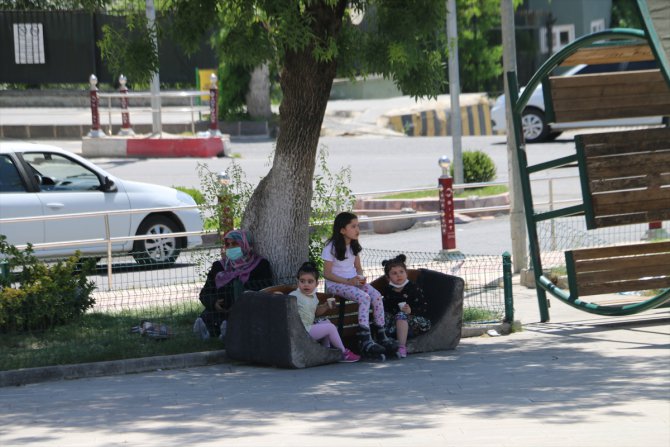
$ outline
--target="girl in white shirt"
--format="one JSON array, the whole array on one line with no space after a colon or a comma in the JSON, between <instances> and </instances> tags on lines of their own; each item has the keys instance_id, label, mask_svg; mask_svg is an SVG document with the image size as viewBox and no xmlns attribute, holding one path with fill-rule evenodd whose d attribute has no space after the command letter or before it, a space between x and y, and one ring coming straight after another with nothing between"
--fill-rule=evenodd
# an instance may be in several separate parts
<instances>
[{"instance_id":1,"label":"girl in white shirt","mask_svg":"<svg viewBox=\"0 0 670 447\"><path fill-rule=\"evenodd\" d=\"M296 296L298 311L302 322L311 337L316 340L327 346L333 346L342 351L342 357L341 362L357 362L361 357L346 348L345 348L339 335L336 326L326 319L314 322L315 316L323 315L329 308L327 304L319 304L318 298L316 292L319 280L319 270L310 262L305 262L300 268L297 274L298 284L298 288L289 295Z\"/></svg>"},{"instance_id":2,"label":"girl in white shirt","mask_svg":"<svg viewBox=\"0 0 670 447\"><path fill-rule=\"evenodd\" d=\"M330 293L358 302L358 317L359 329L357 334L361 352L365 354L379 354L389 351L395 352L398 346L396 341L387 337L384 328L384 313L383 298L377 290L367 283L361 265L359 254L363 249L357 240L360 233L357 215L347 212L342 212L336 216L333 226L333 232L322 252L322 258L324 262L324 276L326 280L326 290ZM369 319L369 311L372 306L376 334L379 344L372 340Z\"/></svg>"}]
</instances>

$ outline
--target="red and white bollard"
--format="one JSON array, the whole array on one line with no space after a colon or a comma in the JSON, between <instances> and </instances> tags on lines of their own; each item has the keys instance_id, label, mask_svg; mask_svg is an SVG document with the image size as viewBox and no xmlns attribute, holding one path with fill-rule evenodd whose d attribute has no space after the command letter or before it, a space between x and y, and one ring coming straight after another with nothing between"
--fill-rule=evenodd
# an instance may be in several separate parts
<instances>
[{"instance_id":1,"label":"red and white bollard","mask_svg":"<svg viewBox=\"0 0 670 447\"><path fill-rule=\"evenodd\" d=\"M450 165L450 159L443 155L439 160L439 164L442 169L442 175L438 180L440 209L441 213L442 250L456 250L455 220L454 215L454 200L453 179L450 175L449 171Z\"/></svg>"},{"instance_id":2,"label":"red and white bollard","mask_svg":"<svg viewBox=\"0 0 670 447\"><path fill-rule=\"evenodd\" d=\"M129 104L127 95L128 93L127 83L127 79L122 73L119 77L119 83L120 85L119 92L125 96L120 98L122 126L117 135L124 136L134 136L135 134L132 128L130 121L130 117L128 107Z\"/></svg>"},{"instance_id":3,"label":"red and white bollard","mask_svg":"<svg viewBox=\"0 0 670 447\"><path fill-rule=\"evenodd\" d=\"M89 137L96 138L105 137L104 133L101 129L100 121L99 108L99 101L97 84L98 80L96 76L92 74L89 79L90 87L90 100L92 119L92 125L91 129L88 134Z\"/></svg>"},{"instance_id":4,"label":"red and white bollard","mask_svg":"<svg viewBox=\"0 0 670 447\"><path fill-rule=\"evenodd\" d=\"M222 135L218 128L218 80L216 74L212 73L210 77L210 96L209 100L210 112L210 116L209 135L212 137L221 137Z\"/></svg>"}]
</instances>

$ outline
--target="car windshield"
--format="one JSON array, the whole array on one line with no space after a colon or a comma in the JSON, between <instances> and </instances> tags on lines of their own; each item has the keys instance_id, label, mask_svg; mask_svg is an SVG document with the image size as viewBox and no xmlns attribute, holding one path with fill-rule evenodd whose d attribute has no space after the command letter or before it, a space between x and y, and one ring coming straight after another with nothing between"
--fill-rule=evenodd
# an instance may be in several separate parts
<instances>
[{"instance_id":1,"label":"car windshield","mask_svg":"<svg viewBox=\"0 0 670 447\"><path fill-rule=\"evenodd\" d=\"M46 192L53 191L83 191L98 190L101 184L99 178L94 172L82 165L66 157L59 154L40 152L30 152L22 154L24 159L38 177L41 190Z\"/></svg>"}]
</instances>

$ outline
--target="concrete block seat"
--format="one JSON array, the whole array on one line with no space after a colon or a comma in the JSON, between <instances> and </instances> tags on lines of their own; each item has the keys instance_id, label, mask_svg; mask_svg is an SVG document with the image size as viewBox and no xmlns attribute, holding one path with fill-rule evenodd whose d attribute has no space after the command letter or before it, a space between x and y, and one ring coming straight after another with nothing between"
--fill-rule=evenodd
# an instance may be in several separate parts
<instances>
[{"instance_id":1,"label":"concrete block seat","mask_svg":"<svg viewBox=\"0 0 670 447\"><path fill-rule=\"evenodd\" d=\"M339 351L322 347L307 334L298 315L296 299L286 294L296 289L296 285L278 285L256 292L248 291L236 302L229 317L226 338L226 349L228 357L232 359L287 368L302 368L337 362L341 357ZM429 317L433 323L431 330L408 341L408 353L414 353L453 349L458 345L461 336L464 282L462 278L425 269L408 270L408 276L422 288L429 301ZM338 297L339 305L322 316L331 320L338 328L346 347L356 351L357 304ZM370 283L380 291L386 286L386 277L381 277ZM330 294L318 293L319 301L324 303Z\"/></svg>"},{"instance_id":2,"label":"concrete block seat","mask_svg":"<svg viewBox=\"0 0 670 447\"><path fill-rule=\"evenodd\" d=\"M432 323L431 329L424 334L408 339L407 346L408 354L416 353L455 349L461 338L463 315L464 282L462 278L427 269L408 270L408 278L414 282L422 289L429 303L428 316ZM383 291L388 283L386 277L381 276L370 284L378 290Z\"/></svg>"},{"instance_id":3,"label":"concrete block seat","mask_svg":"<svg viewBox=\"0 0 670 447\"><path fill-rule=\"evenodd\" d=\"M286 294L298 288L294 285L285 285L271 288L258 292L246 291L236 302L231 310L225 339L227 356L232 359L286 368L304 368L340 361L341 351L323 347L309 336L299 317L296 298ZM319 301L325 302L327 295L318 293ZM282 292L276 295L275 291Z\"/></svg>"}]
</instances>

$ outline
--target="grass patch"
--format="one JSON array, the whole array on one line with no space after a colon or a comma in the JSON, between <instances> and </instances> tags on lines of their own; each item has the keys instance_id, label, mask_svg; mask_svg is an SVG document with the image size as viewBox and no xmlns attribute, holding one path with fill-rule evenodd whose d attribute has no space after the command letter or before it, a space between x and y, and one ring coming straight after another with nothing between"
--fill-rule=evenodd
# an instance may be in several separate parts
<instances>
[{"instance_id":1,"label":"grass patch","mask_svg":"<svg viewBox=\"0 0 670 447\"><path fill-rule=\"evenodd\" d=\"M475 307L468 307L463 309L463 322L466 323L484 322L495 321L501 321L501 315L497 312L492 311L487 309Z\"/></svg>"},{"instance_id":2,"label":"grass patch","mask_svg":"<svg viewBox=\"0 0 670 447\"><path fill-rule=\"evenodd\" d=\"M479 188L471 188L457 191L454 196L457 198L465 198L474 196L481 197L496 195L508 192L508 187L504 185L496 185ZM390 194L378 197L379 199L394 200L434 198L436 199L439 197L437 188L433 189L428 189L420 191L416 191Z\"/></svg>"},{"instance_id":3,"label":"grass patch","mask_svg":"<svg viewBox=\"0 0 670 447\"><path fill-rule=\"evenodd\" d=\"M78 321L39 333L17 333L3 334L0 338L0 370L10 370L35 367L126 359L216 350L224 348L224 344L217 339L202 341L192 333L193 322L200 312L200 302L175 307L135 310L110 313L90 313L83 316ZM173 335L166 340L156 340L130 332L131 327L139 325L142 319L169 325Z\"/></svg>"}]
</instances>

